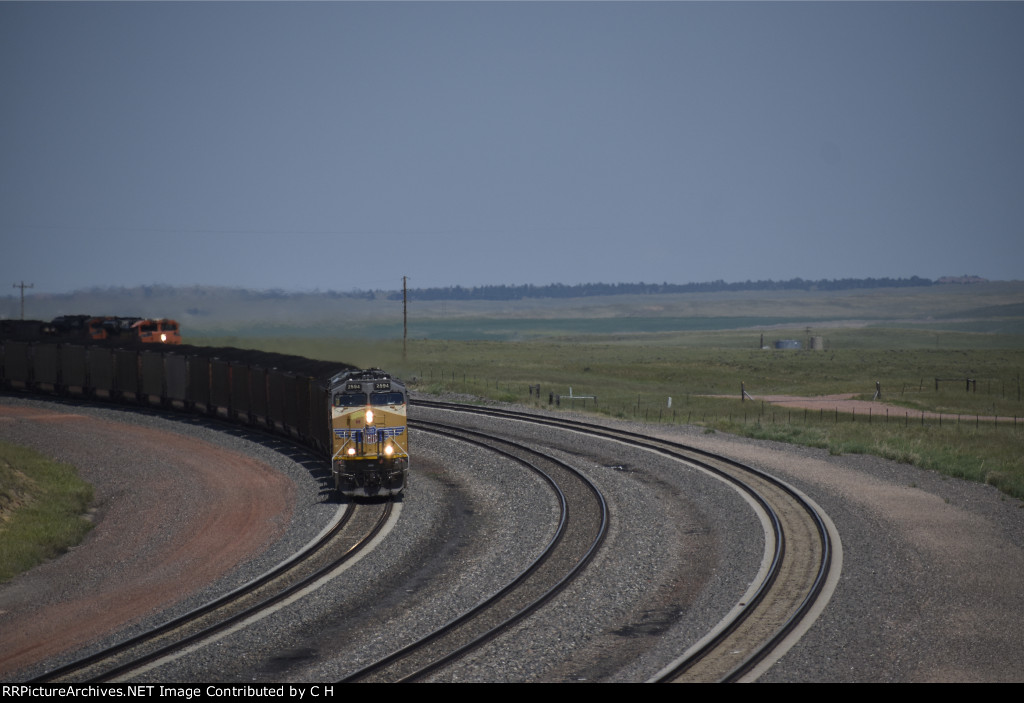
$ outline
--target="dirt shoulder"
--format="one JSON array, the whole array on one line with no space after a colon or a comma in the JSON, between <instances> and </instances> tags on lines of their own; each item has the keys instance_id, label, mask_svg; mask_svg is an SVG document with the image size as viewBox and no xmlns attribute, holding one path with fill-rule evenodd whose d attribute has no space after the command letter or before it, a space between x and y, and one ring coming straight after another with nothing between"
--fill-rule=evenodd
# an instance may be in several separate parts
<instances>
[{"instance_id":1,"label":"dirt shoulder","mask_svg":"<svg viewBox=\"0 0 1024 703\"><path fill-rule=\"evenodd\" d=\"M750 402L765 402L776 406L821 411L830 411L882 418L904 418L910 420L921 419L949 421L1014 422L1021 418L998 416L983 416L943 413L916 410L879 401L867 401L854 399L854 394L836 394L832 395L805 397L801 396L775 395L754 396Z\"/></svg>"},{"instance_id":2,"label":"dirt shoulder","mask_svg":"<svg viewBox=\"0 0 1024 703\"><path fill-rule=\"evenodd\" d=\"M83 544L0 587L0 673L6 680L10 674L58 653L73 650L176 602L217 580L276 538L287 525L295 502L293 482L267 465L178 432L115 422L75 411L6 406L0 398L0 438L30 446L58 460L76 465L82 478L95 486L95 527Z\"/></svg>"}]
</instances>

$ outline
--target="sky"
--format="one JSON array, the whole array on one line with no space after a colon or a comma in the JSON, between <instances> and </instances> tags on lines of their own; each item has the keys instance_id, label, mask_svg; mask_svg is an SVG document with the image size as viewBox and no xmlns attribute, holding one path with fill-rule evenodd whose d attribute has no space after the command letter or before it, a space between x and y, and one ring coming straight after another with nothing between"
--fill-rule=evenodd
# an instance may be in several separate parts
<instances>
[{"instance_id":1,"label":"sky","mask_svg":"<svg viewBox=\"0 0 1024 703\"><path fill-rule=\"evenodd\" d=\"M1024 2L590 2L0 3L0 13L0 287L31 282L34 292L64 292L96 286L209 285L297 291L399 289L405 275L410 287L647 282L977 275L996 280L1024 279Z\"/></svg>"}]
</instances>

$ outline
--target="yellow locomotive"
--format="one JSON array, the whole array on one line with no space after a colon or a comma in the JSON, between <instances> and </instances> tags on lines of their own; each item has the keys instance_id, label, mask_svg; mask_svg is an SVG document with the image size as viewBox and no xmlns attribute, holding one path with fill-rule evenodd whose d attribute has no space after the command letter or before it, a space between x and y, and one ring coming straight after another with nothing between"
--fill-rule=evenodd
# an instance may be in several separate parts
<instances>
[{"instance_id":1,"label":"yellow locomotive","mask_svg":"<svg viewBox=\"0 0 1024 703\"><path fill-rule=\"evenodd\" d=\"M332 378L330 384L332 441L332 472L336 491L341 495L369 497L399 495L405 487L408 469L407 391L403 383L377 368L360 371L347 371Z\"/></svg>"}]
</instances>

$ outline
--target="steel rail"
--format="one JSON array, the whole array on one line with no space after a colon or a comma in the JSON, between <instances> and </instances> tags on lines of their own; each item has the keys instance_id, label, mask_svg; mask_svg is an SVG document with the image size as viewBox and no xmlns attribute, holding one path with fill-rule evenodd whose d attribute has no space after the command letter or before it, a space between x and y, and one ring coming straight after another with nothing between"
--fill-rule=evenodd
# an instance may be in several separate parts
<instances>
[{"instance_id":1,"label":"steel rail","mask_svg":"<svg viewBox=\"0 0 1024 703\"><path fill-rule=\"evenodd\" d=\"M409 420L410 427L455 439L481 447L522 464L542 477L558 496L560 511L559 523L554 535L534 561L496 592L454 619L402 648L342 679L341 683L363 681L379 676L389 667L428 648L442 638L456 632L460 627L469 627L485 613L500 607L501 601L520 589L548 562L565 538L570 517L568 499L556 480L532 461L494 444L506 445L555 465L579 479L596 500L600 514L599 527L586 551L576 558L575 565L544 590L509 615L503 615L500 622L470 635L468 640L435 657L425 664L392 680L396 682L409 682L420 679L482 645L508 629L548 601L567 586L591 560L605 539L609 522L607 503L600 491L585 475L563 461L503 438L472 430L419 420Z\"/></svg>"},{"instance_id":2,"label":"steel rail","mask_svg":"<svg viewBox=\"0 0 1024 703\"><path fill-rule=\"evenodd\" d=\"M716 680L724 682L737 681L750 672L769 656L812 610L823 590L830 573L833 554L832 538L823 518L812 504L788 484L763 471L726 457L691 446L638 433L572 420L503 409L428 401L417 399L413 403L424 407L457 412L466 412L551 426L641 446L678 460L696 465L734 484L752 496L758 493L733 473L710 462L719 463L774 486L790 497L809 517L820 542L820 556L813 581L799 604L778 628L738 665ZM757 606L763 603L776 579L785 554L785 537L775 515L772 519L774 529L779 531L774 558L768 574L759 586L755 595L727 621L720 624L720 630L686 655L662 671L652 680L660 682L675 680L728 640L728 636L757 614ZM758 496L754 499L764 506L763 498Z\"/></svg>"},{"instance_id":3,"label":"steel rail","mask_svg":"<svg viewBox=\"0 0 1024 703\"><path fill-rule=\"evenodd\" d=\"M31 682L38 683L68 680L74 673L85 672L88 677L85 682L109 681L206 639L220 631L278 603L309 585L355 556L367 546L385 525L392 512L393 501L387 501L370 528L361 535L340 555L329 559L328 563L303 576L297 581L226 617L217 620L156 649L136 656L130 655L131 650L144 647L162 638L173 637L175 632L195 626L203 618L216 617L217 611L230 608L279 581L295 574L303 565L324 554L338 541L346 537L345 531L357 511L351 503L338 520L311 543L268 572L220 597L172 620L115 645L41 675ZM124 656L129 656L128 660L94 673L87 673L91 670Z\"/></svg>"}]
</instances>

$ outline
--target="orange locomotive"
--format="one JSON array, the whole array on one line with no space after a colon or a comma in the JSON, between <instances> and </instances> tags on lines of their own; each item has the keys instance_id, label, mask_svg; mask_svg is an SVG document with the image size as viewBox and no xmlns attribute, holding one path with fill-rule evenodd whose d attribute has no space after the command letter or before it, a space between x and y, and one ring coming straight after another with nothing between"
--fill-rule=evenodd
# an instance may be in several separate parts
<instances>
[{"instance_id":1,"label":"orange locomotive","mask_svg":"<svg viewBox=\"0 0 1024 703\"><path fill-rule=\"evenodd\" d=\"M181 344L181 336L178 323L174 320L160 318L162 319L144 319L132 324L131 329L137 339L145 343Z\"/></svg>"}]
</instances>

